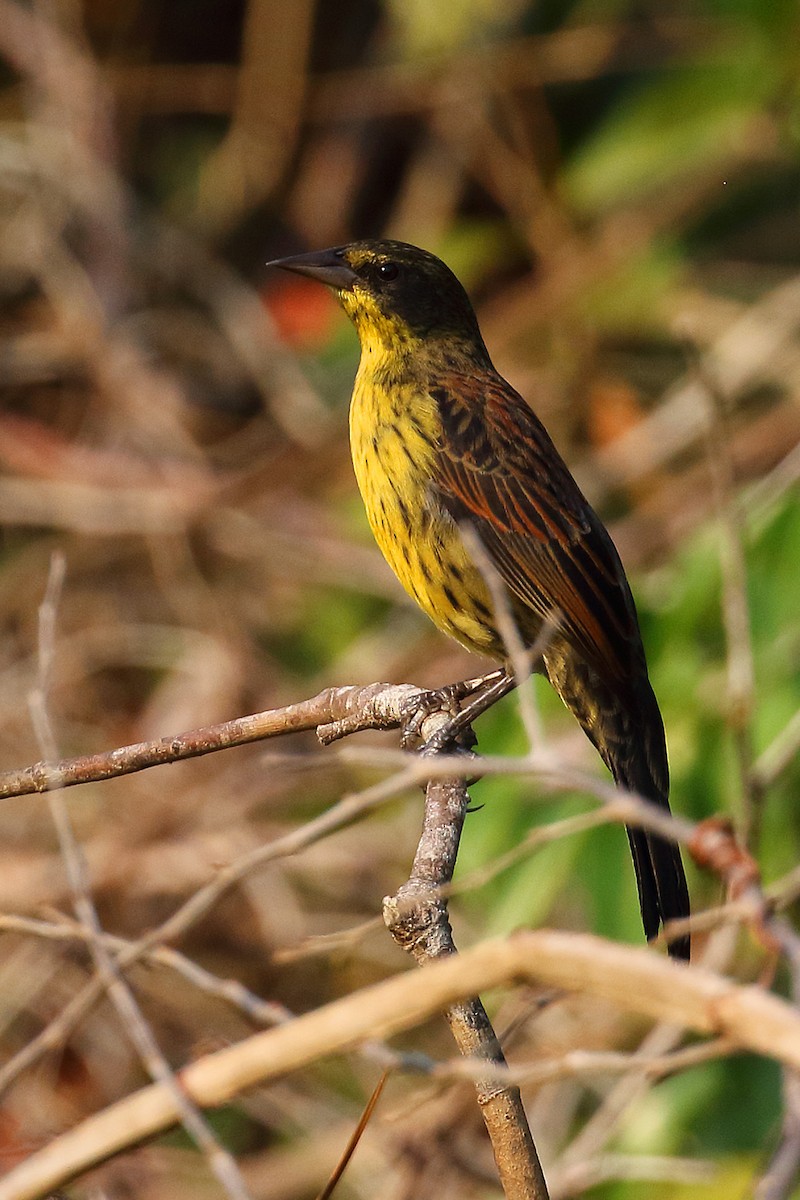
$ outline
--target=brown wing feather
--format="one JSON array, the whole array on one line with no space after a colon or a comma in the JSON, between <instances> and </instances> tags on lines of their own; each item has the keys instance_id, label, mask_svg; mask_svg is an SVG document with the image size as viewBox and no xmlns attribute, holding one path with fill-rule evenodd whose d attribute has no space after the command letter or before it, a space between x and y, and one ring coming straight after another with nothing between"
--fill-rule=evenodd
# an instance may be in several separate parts
<instances>
[{"instance_id":1,"label":"brown wing feather","mask_svg":"<svg viewBox=\"0 0 800 1200\"><path fill-rule=\"evenodd\" d=\"M560 611L562 633L575 650L607 679L624 684L645 668L635 610L619 557L613 543L573 479L541 423L523 399L500 376L449 374L439 375L431 391L440 409L442 429L437 482L442 502L456 520L471 522L512 596L542 616Z\"/></svg>"},{"instance_id":2,"label":"brown wing feather","mask_svg":"<svg viewBox=\"0 0 800 1200\"><path fill-rule=\"evenodd\" d=\"M441 501L456 520L471 522L514 599L543 616L558 610L561 615L559 634L544 656L548 678L589 736L618 783L668 807L669 780L663 724L648 678L634 604L618 554L611 539L575 483L540 422L518 394L497 375L443 375L431 391L439 406L442 424L438 480ZM629 835L646 935L653 938L661 922L689 914L689 899L679 849L660 838L631 827ZM674 941L669 953L682 958L689 958L689 938Z\"/></svg>"}]
</instances>

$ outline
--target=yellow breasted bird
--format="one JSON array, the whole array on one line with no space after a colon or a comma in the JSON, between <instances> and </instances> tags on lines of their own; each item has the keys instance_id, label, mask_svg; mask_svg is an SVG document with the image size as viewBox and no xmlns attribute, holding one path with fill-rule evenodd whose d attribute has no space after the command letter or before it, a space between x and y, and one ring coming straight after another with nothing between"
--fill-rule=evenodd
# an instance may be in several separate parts
<instances>
[{"instance_id":1,"label":"yellow breasted bird","mask_svg":"<svg viewBox=\"0 0 800 1200\"><path fill-rule=\"evenodd\" d=\"M532 646L546 618L558 623L539 666L587 734L617 782L668 809L669 779L663 722L649 679L633 598L615 546L530 407L493 367L467 294L448 266L426 251L397 241L362 241L337 248L278 260L272 264L318 280L332 288L359 333L361 356L349 412L353 463L370 524L382 552L405 588L438 627L468 648L504 663L508 655L495 626L490 591L461 534L464 526L471 525L506 587L513 616L526 645ZM689 915L689 899L680 853L674 844L638 829L628 828L645 934L651 939L664 921ZM673 957L689 957L689 937L680 937L669 946Z\"/></svg>"}]
</instances>

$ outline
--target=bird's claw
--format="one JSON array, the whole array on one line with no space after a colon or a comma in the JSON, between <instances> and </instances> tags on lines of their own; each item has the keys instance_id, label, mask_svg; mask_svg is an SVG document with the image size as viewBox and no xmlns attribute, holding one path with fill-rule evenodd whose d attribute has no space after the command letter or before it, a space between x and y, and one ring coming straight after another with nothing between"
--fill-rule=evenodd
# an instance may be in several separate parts
<instances>
[{"instance_id":1,"label":"bird's claw","mask_svg":"<svg viewBox=\"0 0 800 1200\"><path fill-rule=\"evenodd\" d=\"M462 728L460 720L461 714L460 701L464 693L462 684L454 684L426 692L416 697L410 702L401 724L401 748L410 750L434 748L440 750L452 742L457 749L470 750L475 746L477 739L469 726ZM448 718L427 738L422 730L426 720L437 712Z\"/></svg>"}]
</instances>

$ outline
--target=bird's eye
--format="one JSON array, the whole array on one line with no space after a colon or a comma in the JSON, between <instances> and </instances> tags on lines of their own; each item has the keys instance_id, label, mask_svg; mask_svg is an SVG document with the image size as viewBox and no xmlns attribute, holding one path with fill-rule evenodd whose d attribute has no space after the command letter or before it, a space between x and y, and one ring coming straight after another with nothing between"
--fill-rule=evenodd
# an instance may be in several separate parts
<instances>
[{"instance_id":1,"label":"bird's eye","mask_svg":"<svg viewBox=\"0 0 800 1200\"><path fill-rule=\"evenodd\" d=\"M384 262L379 265L378 270L378 274L381 280L389 282L397 278L399 271L398 266L393 262Z\"/></svg>"}]
</instances>

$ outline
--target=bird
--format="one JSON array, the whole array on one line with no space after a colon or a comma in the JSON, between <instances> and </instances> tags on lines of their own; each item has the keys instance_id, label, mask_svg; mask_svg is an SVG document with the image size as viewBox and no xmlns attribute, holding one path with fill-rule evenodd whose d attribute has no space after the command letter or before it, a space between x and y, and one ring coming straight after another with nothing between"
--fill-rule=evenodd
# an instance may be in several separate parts
<instances>
[{"instance_id":1,"label":"bird","mask_svg":"<svg viewBox=\"0 0 800 1200\"><path fill-rule=\"evenodd\" d=\"M467 293L451 269L432 253L399 240L362 240L324 250L278 259L269 264L319 281L332 290L357 331L361 351L349 412L350 442L356 478L375 539L401 584L438 627L468 649L507 665L509 656L495 618L491 590L474 552L476 536L507 594L510 611L525 647L533 647L546 624L555 624L533 669L543 673L585 732L618 785L669 811L669 774L663 720L649 677L634 599L617 549L530 405L494 368ZM642 828L627 827L644 930L650 941L665 922L689 916L689 894L678 845ZM667 951L676 959L690 958L689 935L672 938Z\"/></svg>"}]
</instances>

